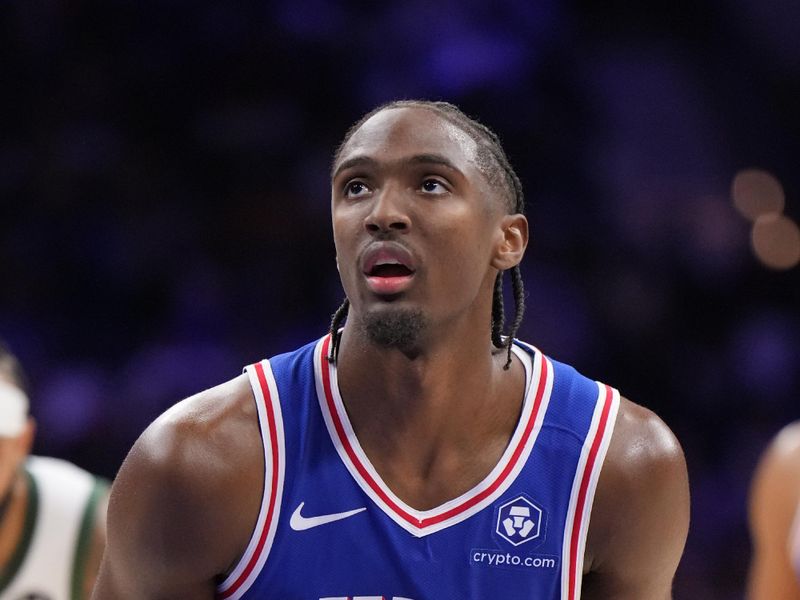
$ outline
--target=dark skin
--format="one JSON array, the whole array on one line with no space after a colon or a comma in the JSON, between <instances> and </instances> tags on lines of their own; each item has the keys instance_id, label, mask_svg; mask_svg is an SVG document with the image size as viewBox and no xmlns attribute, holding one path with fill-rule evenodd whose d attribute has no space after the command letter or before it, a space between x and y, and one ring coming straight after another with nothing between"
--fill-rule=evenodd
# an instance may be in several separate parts
<instances>
[{"instance_id":1,"label":"dark skin","mask_svg":"<svg viewBox=\"0 0 800 600\"><path fill-rule=\"evenodd\" d=\"M335 165L332 189L333 230L341 279L351 305L338 360L339 387L359 441L383 480L406 503L421 511L435 507L471 489L492 470L508 443L520 413L524 384L524 369L517 359L504 371L505 354L491 347L489 332L493 283L498 272L520 263L529 238L526 217L508 213L504 187L489 180L476 163L476 145L464 132L427 108L395 108L375 114L349 140ZM263 480L263 456L252 393L244 375L174 406L147 429L126 459L112 491L108 545L95 598L213 598L214 578L230 570L244 551L257 517ZM671 582L682 551L688 527L688 484L682 451L670 430L652 413L624 399L600 479L587 542L583 597L646 600L670 599ZM374 243L400 243L416 262L413 278L401 293L386 297L369 288L363 266L364 254ZM380 347L367 333L364 322L399 311L418 311L425 319L419 335L403 347Z\"/></svg>"}]
</instances>

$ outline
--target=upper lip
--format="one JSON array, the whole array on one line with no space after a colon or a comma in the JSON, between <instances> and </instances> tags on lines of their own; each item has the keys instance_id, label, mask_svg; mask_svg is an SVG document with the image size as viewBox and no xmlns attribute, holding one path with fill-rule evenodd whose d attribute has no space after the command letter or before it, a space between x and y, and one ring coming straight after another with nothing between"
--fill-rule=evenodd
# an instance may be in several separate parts
<instances>
[{"instance_id":1,"label":"upper lip","mask_svg":"<svg viewBox=\"0 0 800 600\"><path fill-rule=\"evenodd\" d=\"M405 247L397 242L375 242L367 247L362 255L361 260L362 271L368 275L372 272L375 267L384 264L401 264L413 273L416 269L416 262L411 252Z\"/></svg>"}]
</instances>

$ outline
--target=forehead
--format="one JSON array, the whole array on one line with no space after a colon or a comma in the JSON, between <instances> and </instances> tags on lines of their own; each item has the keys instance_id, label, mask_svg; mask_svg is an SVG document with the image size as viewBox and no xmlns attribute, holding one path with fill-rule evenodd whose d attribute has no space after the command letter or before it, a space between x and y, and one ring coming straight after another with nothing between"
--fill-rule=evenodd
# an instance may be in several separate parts
<instances>
[{"instance_id":1,"label":"forehead","mask_svg":"<svg viewBox=\"0 0 800 600\"><path fill-rule=\"evenodd\" d=\"M477 170L477 159L478 147L475 141L461 129L434 111L423 107L398 107L383 110L371 117L358 128L344 146L339 156L337 164L356 156L367 156L380 161L389 161L420 154L434 154L443 156L466 174Z\"/></svg>"}]
</instances>

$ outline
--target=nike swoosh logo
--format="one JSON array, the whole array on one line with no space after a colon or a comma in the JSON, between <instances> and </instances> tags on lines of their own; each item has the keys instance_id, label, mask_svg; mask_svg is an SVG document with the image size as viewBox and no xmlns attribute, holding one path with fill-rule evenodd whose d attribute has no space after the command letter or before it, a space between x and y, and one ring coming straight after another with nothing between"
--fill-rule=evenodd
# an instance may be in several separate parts
<instances>
[{"instance_id":1,"label":"nike swoosh logo","mask_svg":"<svg viewBox=\"0 0 800 600\"><path fill-rule=\"evenodd\" d=\"M350 517L366 510L366 507L356 509L344 512L322 515L311 517L305 517L300 514L305 502L301 502L290 517L290 527L296 531L302 531Z\"/></svg>"}]
</instances>

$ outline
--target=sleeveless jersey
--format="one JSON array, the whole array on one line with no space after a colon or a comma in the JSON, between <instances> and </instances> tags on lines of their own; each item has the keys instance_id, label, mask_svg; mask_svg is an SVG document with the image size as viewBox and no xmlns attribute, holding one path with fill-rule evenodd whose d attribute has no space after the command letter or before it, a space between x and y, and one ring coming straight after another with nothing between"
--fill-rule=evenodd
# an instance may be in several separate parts
<instances>
[{"instance_id":1,"label":"sleeveless jersey","mask_svg":"<svg viewBox=\"0 0 800 600\"><path fill-rule=\"evenodd\" d=\"M0 600L68 600L83 597L82 580L84 563L93 526L96 503L107 487L89 473L63 460L32 456L26 461L25 469L28 480L28 498L22 536L8 564L0 568Z\"/></svg>"},{"instance_id":2,"label":"sleeveless jersey","mask_svg":"<svg viewBox=\"0 0 800 600\"><path fill-rule=\"evenodd\" d=\"M239 563L218 587L217 596L224 599L325 600L487 600L575 600L580 597L584 549L594 493L620 404L618 391L580 376L574 369L546 357L534 347L519 343L513 349L526 368L526 390L519 422L497 466L471 490L435 508L422 511L408 506L387 487L359 445L339 394L336 367L327 361L330 335L315 343L246 368L257 404L265 456L265 475L261 509L251 540Z\"/></svg>"}]
</instances>

